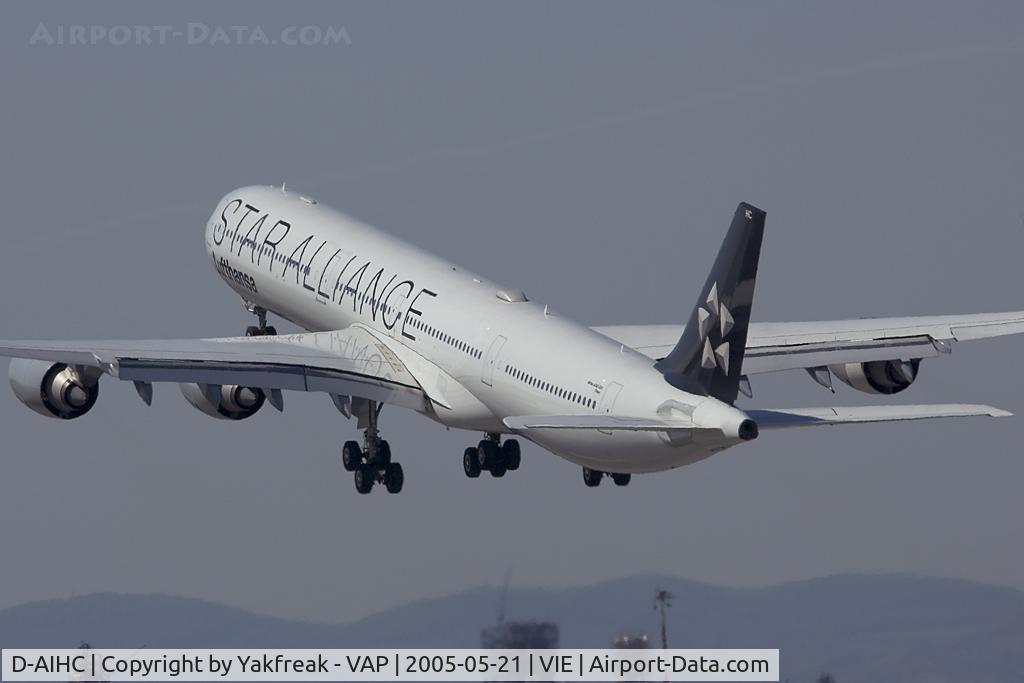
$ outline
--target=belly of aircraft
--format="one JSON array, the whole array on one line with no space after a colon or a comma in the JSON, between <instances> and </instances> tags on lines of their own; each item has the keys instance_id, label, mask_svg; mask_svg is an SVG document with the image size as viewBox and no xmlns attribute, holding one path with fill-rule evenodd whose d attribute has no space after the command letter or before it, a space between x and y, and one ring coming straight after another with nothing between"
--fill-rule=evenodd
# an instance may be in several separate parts
<instances>
[{"instance_id":1,"label":"belly of aircraft","mask_svg":"<svg viewBox=\"0 0 1024 683\"><path fill-rule=\"evenodd\" d=\"M616 431L609 433L593 430L557 429L536 429L522 435L544 448L575 464L609 473L646 473L676 468L694 463L728 447L722 444L699 443L678 434L670 440L666 435L654 432Z\"/></svg>"}]
</instances>

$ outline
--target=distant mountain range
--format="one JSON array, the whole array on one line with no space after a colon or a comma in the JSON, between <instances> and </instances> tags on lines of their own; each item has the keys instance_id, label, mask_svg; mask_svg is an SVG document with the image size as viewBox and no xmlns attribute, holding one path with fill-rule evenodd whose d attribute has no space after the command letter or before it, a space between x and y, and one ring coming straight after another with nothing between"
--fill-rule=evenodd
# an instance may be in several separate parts
<instances>
[{"instance_id":1,"label":"distant mountain range","mask_svg":"<svg viewBox=\"0 0 1024 683\"><path fill-rule=\"evenodd\" d=\"M654 638L659 631L651 600L656 587L669 590L676 596L670 612L670 647L780 647L784 680L813 682L819 673L829 671L841 682L1019 683L1024 680L1024 592L962 581L901 575L872 576L844 575L757 589L723 588L670 577L641 576L563 590L513 589L508 594L508 619L549 619L558 623L563 647L604 647L623 629L647 632ZM98 647L431 647L440 646L479 647L480 629L494 624L498 590L481 588L441 598L419 601L347 624L329 625L274 618L195 599L157 595L94 594L81 597L35 602L0 610L0 647L76 647L83 639Z\"/></svg>"}]
</instances>

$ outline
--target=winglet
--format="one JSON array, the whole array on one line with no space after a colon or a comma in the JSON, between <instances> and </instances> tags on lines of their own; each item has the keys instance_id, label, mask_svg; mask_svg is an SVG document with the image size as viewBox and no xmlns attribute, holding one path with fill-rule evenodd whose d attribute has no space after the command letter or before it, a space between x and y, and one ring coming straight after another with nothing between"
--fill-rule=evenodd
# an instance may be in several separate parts
<instances>
[{"instance_id":1,"label":"winglet","mask_svg":"<svg viewBox=\"0 0 1024 683\"><path fill-rule=\"evenodd\" d=\"M766 216L764 211L746 203L739 203L729 229L711 271L686 324L683 334L672 351L655 366L670 384L686 391L709 395L732 405L738 396L749 322Z\"/></svg>"}]
</instances>

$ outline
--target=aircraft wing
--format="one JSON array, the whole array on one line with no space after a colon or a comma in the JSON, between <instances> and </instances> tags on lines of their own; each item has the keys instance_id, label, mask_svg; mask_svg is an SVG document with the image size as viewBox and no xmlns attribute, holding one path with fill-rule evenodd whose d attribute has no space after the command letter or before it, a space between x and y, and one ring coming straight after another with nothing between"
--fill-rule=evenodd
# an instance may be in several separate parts
<instances>
[{"instance_id":1,"label":"aircraft wing","mask_svg":"<svg viewBox=\"0 0 1024 683\"><path fill-rule=\"evenodd\" d=\"M1006 313L890 318L880 318L814 322L750 323L742 370L747 375L836 364L901 359L925 358L950 353L954 342L964 341L1024 333L1024 311ZM622 325L591 328L654 359L663 358L672 351L682 333L682 325Z\"/></svg>"},{"instance_id":2,"label":"aircraft wing","mask_svg":"<svg viewBox=\"0 0 1024 683\"><path fill-rule=\"evenodd\" d=\"M421 410L426 399L420 386L406 367L385 344L363 329L352 327L345 330L273 336L170 340L116 341L0 341L0 356L37 359L96 369L119 379L143 383L166 382L192 382L211 385L230 384L271 389L324 392L345 396L354 396Z\"/></svg>"}]
</instances>

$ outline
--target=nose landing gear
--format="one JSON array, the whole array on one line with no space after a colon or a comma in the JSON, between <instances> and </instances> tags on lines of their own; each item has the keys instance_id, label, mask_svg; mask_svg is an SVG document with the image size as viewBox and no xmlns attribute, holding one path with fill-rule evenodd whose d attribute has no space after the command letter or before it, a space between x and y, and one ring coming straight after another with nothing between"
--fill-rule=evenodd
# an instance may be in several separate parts
<instances>
[{"instance_id":1,"label":"nose landing gear","mask_svg":"<svg viewBox=\"0 0 1024 683\"><path fill-rule=\"evenodd\" d=\"M478 478L482 471L489 471L494 478L502 477L509 471L519 470L521 462L521 451L519 442L515 439L507 439L503 442L500 441L500 434L490 433L474 447L468 447L463 454L463 466L465 475L470 478Z\"/></svg>"},{"instance_id":2,"label":"nose landing gear","mask_svg":"<svg viewBox=\"0 0 1024 683\"><path fill-rule=\"evenodd\" d=\"M245 306L248 311L256 315L258 319L258 326L247 326L245 336L272 336L277 334L275 326L267 326L267 311L265 308L251 304L247 302Z\"/></svg>"}]
</instances>

